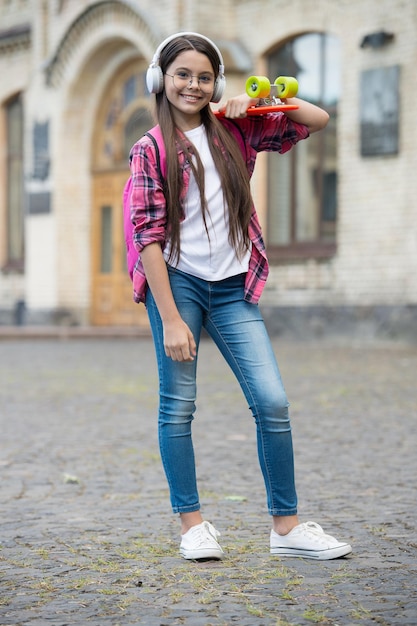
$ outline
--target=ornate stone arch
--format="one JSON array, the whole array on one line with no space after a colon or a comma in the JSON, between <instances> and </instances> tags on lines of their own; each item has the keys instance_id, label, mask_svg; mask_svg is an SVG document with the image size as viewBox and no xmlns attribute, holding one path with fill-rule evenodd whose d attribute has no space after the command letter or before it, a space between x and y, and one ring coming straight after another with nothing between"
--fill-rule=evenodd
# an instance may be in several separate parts
<instances>
[{"instance_id":1,"label":"ornate stone arch","mask_svg":"<svg viewBox=\"0 0 417 626\"><path fill-rule=\"evenodd\" d=\"M119 34L136 46L148 58L152 57L153 52L161 38L161 34L153 28L151 20L147 14L137 6L127 0L102 0L90 6L77 17L67 30L50 60L46 63L45 70L46 81L48 86L56 87L60 84L67 72L76 50L80 48L93 32L108 33L113 38Z\"/></svg>"}]
</instances>

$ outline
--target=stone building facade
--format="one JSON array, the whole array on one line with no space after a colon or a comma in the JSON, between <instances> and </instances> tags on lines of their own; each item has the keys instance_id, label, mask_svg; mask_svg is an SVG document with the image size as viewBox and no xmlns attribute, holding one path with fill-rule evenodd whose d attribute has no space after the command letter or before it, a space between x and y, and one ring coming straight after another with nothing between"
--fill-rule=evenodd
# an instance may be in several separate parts
<instances>
[{"instance_id":1,"label":"stone building facade","mask_svg":"<svg viewBox=\"0 0 417 626\"><path fill-rule=\"evenodd\" d=\"M309 139L286 156L260 154L253 180L253 194L261 218L271 264L270 278L261 302L270 330L312 337L332 331L416 339L417 309L417 100L416 79L417 55L417 2L407 0L221 0L204 3L193 0L0 0L0 324L147 325L144 307L133 304L130 281L125 270L120 195L128 173L127 156L132 142L152 125L152 97L146 92L144 76L157 45L166 37L181 30L200 32L214 40L224 56L227 82L226 97L243 91L247 77L253 74L275 79L277 73L296 75L302 96L328 109L332 119L326 131Z\"/></svg>"}]
</instances>

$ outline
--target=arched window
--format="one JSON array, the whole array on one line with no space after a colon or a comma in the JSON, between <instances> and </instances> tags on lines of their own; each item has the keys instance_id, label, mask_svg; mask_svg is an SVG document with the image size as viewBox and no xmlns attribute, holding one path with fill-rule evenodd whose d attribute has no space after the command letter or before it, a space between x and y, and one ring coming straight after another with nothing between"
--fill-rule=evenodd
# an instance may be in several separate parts
<instances>
[{"instance_id":1,"label":"arched window","mask_svg":"<svg viewBox=\"0 0 417 626\"><path fill-rule=\"evenodd\" d=\"M281 75L295 76L299 83L299 97L321 106L330 114L330 120L326 129L299 143L295 148L285 155L270 154L268 158L268 212L266 237L270 258L314 256L328 256L334 253L335 246L337 211L337 141L337 109L340 88L339 43L337 38L323 33L310 33L292 39L271 54L268 59L268 74L272 80Z\"/></svg>"}]
</instances>

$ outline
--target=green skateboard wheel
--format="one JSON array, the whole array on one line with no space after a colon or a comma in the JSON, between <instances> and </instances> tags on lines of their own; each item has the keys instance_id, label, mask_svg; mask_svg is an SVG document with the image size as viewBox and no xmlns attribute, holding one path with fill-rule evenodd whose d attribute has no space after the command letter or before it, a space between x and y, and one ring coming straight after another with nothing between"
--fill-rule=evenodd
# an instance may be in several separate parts
<instances>
[{"instance_id":1,"label":"green skateboard wheel","mask_svg":"<svg viewBox=\"0 0 417 626\"><path fill-rule=\"evenodd\" d=\"M289 77L281 76L276 79L274 83L277 87L277 94L279 98L290 98L296 96L298 89L298 81L293 77Z\"/></svg>"},{"instance_id":2,"label":"green skateboard wheel","mask_svg":"<svg viewBox=\"0 0 417 626\"><path fill-rule=\"evenodd\" d=\"M250 97L257 98L265 98L269 96L271 88L270 82L268 78L263 76L252 76L247 79L246 84L246 92Z\"/></svg>"}]
</instances>

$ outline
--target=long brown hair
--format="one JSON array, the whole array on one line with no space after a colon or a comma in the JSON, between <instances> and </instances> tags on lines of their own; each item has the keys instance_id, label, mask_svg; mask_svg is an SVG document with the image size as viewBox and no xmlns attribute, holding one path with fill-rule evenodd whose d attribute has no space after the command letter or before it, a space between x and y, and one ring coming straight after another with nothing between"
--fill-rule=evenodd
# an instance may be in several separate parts
<instances>
[{"instance_id":1,"label":"long brown hair","mask_svg":"<svg viewBox=\"0 0 417 626\"><path fill-rule=\"evenodd\" d=\"M208 104L201 112L201 118L206 130L210 150L221 181L224 201L228 210L229 226L229 242L240 258L249 249L250 241L248 229L253 204L251 194L249 176L243 156L235 138L215 117ZM205 195L203 166L196 150L191 156L181 132L176 128L170 104L164 90L156 95L156 115L164 139L167 163L165 189L167 212L167 228L171 246L170 261L177 262L180 254L180 223L184 213L179 200L183 186L183 178L179 165L177 149L178 145L184 150L190 163L199 189L204 222L207 231L206 217L208 209ZM170 41L161 52L159 62L163 73L181 52L195 50L206 55L211 62L216 79L219 73L220 60L216 51L206 40L194 35L183 35ZM195 165L192 156L195 156Z\"/></svg>"}]
</instances>

